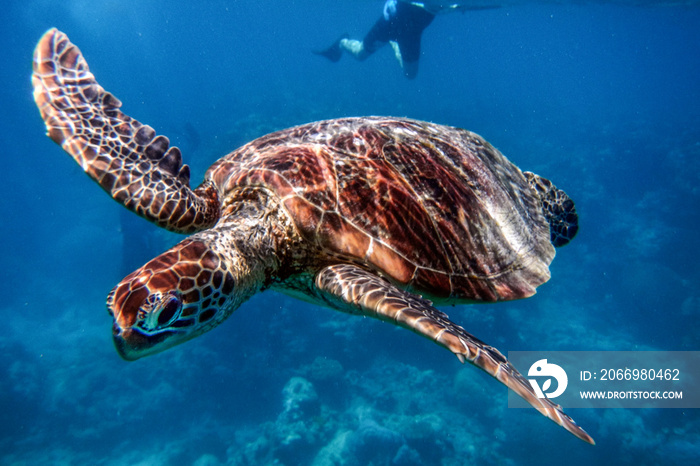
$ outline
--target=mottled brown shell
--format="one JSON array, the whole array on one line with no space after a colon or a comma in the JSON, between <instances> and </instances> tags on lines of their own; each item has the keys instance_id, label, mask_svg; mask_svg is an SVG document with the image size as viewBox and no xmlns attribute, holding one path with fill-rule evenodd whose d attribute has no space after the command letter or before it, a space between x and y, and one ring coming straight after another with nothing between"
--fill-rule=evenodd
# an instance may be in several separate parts
<instances>
[{"instance_id":1,"label":"mottled brown shell","mask_svg":"<svg viewBox=\"0 0 700 466\"><path fill-rule=\"evenodd\" d=\"M478 135L464 130L405 119L369 118L353 118L314 123L266 135L229 154L211 167L205 177L214 181L223 199L243 186L263 186L276 193L293 219L300 234L318 249L317 257L328 258L328 262L346 261L360 264L379 273L405 288L438 300L496 301L522 298L534 294L536 287L549 279L548 266L554 256L548 224L540 210L538 199L520 170Z\"/></svg>"}]
</instances>

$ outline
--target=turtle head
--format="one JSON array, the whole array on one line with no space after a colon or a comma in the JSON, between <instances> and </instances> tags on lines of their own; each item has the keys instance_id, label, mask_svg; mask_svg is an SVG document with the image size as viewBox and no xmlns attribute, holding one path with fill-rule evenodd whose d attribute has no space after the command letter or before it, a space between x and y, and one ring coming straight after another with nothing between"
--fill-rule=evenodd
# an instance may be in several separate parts
<instances>
[{"instance_id":1,"label":"turtle head","mask_svg":"<svg viewBox=\"0 0 700 466\"><path fill-rule=\"evenodd\" d=\"M142 267L129 275L112 290L107 299L107 307L114 320L113 337L117 351L125 360L133 360L159 352L189 340L215 327L240 305L241 299L237 298L235 278L225 261L203 242L188 239L152 260Z\"/></svg>"}]
</instances>

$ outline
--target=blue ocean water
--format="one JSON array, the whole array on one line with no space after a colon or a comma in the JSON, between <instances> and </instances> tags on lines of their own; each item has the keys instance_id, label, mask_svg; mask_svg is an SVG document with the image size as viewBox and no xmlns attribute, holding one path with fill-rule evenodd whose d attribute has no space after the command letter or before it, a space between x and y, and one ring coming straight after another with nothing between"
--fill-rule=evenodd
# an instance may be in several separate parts
<instances>
[{"instance_id":1,"label":"blue ocean water","mask_svg":"<svg viewBox=\"0 0 700 466\"><path fill-rule=\"evenodd\" d=\"M361 38L381 13L382 1L194 2L153 0L112 2L27 0L7 2L1 13L0 136L3 159L0 304L0 464L207 465L524 464L690 464L700 456L700 419L697 409L579 409L568 412L596 439L596 447L581 442L533 410L508 409L506 389L490 377L412 333L382 323L334 312L270 292L254 297L216 330L164 353L128 364L114 352L104 298L122 277L179 240L127 212L107 196L47 137L30 91L31 55L43 31L58 26L81 48L99 82L123 101L125 111L180 145L197 181L212 162L241 144L271 131L319 119L367 115L404 116L467 128L484 136L520 167L551 178L576 201L582 227L576 240L556 253L551 280L527 301L448 308L450 316L473 334L502 350L700 350L700 256L697 239L700 222L700 6L695 2L507 2L501 8L439 16L425 32L419 75L406 81L387 46L361 64L346 57L335 65L311 53L346 33Z\"/></svg>"}]
</instances>

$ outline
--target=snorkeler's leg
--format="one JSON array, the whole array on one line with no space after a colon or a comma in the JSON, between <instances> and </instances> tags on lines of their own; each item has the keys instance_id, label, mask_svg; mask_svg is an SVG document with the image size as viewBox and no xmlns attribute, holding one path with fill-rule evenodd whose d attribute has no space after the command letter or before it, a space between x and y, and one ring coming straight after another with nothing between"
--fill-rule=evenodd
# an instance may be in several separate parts
<instances>
[{"instance_id":1,"label":"snorkeler's leg","mask_svg":"<svg viewBox=\"0 0 700 466\"><path fill-rule=\"evenodd\" d=\"M370 54L364 46L364 42L359 40L353 39L342 39L340 42L340 49L346 52L355 58L361 61L367 58Z\"/></svg>"},{"instance_id":2,"label":"snorkeler's leg","mask_svg":"<svg viewBox=\"0 0 700 466\"><path fill-rule=\"evenodd\" d=\"M416 77L418 70L418 60L414 60L410 61L404 58L399 43L395 41L390 41L393 50L396 58L406 78L410 79L414 79Z\"/></svg>"},{"instance_id":3,"label":"snorkeler's leg","mask_svg":"<svg viewBox=\"0 0 700 466\"><path fill-rule=\"evenodd\" d=\"M400 65L402 69L404 68L404 64L402 55L398 42L394 41L390 41L390 44L394 52L396 58Z\"/></svg>"},{"instance_id":4,"label":"snorkeler's leg","mask_svg":"<svg viewBox=\"0 0 700 466\"><path fill-rule=\"evenodd\" d=\"M325 57L333 62L337 62L341 57L343 51L360 61L364 60L382 46L386 44L390 38L391 33L390 29L391 23L381 16L362 40L350 39L346 33L339 38L328 48L318 51L314 51L314 53Z\"/></svg>"},{"instance_id":5,"label":"snorkeler's leg","mask_svg":"<svg viewBox=\"0 0 700 466\"><path fill-rule=\"evenodd\" d=\"M359 60L364 60L389 42L395 35L395 31L393 31L393 23L386 20L382 15L375 23L365 36L362 41L345 41L345 48L349 53Z\"/></svg>"}]
</instances>

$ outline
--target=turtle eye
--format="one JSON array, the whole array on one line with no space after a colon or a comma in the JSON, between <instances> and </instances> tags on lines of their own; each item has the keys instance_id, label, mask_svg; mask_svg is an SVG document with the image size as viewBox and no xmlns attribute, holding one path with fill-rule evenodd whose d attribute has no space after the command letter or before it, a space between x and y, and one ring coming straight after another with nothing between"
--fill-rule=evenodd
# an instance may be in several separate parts
<instances>
[{"instance_id":1,"label":"turtle eye","mask_svg":"<svg viewBox=\"0 0 700 466\"><path fill-rule=\"evenodd\" d=\"M181 301L177 297L171 296L162 308L157 318L157 322L159 327L163 327L169 325L179 315L179 311L181 307Z\"/></svg>"}]
</instances>

